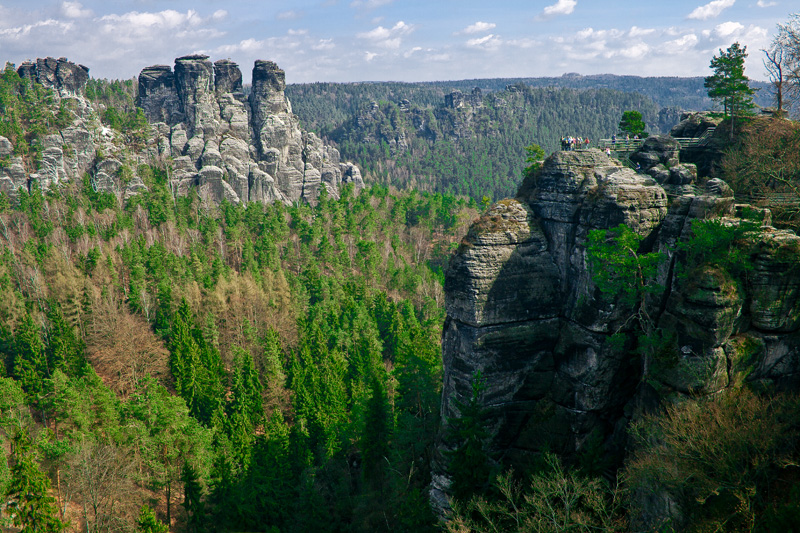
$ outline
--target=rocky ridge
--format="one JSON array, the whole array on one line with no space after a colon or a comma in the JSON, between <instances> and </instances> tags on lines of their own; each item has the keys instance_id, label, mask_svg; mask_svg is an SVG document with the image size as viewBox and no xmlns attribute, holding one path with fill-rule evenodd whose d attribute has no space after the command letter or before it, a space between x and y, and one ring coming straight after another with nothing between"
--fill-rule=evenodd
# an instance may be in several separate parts
<instances>
[{"instance_id":1,"label":"rocky ridge","mask_svg":"<svg viewBox=\"0 0 800 533\"><path fill-rule=\"evenodd\" d=\"M21 188L28 190L35 184L43 190L89 173L94 189L115 194L121 201L147 188L138 176L122 179L122 167L136 169L139 164L157 162L169 168L169 185L174 194L185 195L194 188L205 203L215 204L226 200L232 202L315 202L323 185L331 197L338 197L342 184L351 183L362 189L363 182L359 169L353 164L341 161L339 152L310 132L303 131L284 94L285 74L273 61L257 61L254 66L252 90L248 98L244 96L241 69L231 60L219 60L212 64L205 55L189 55L176 59L174 70L165 64L145 68L138 78L138 103L151 126L145 144L133 153L121 134L102 125L96 111L84 97L89 68L61 59L48 58L22 64L18 69L19 74L52 89L59 102L67 101L75 116L74 124L40 140L42 156L37 168L16 154L8 139L0 138L0 191L13 195Z\"/></svg>"},{"instance_id":2,"label":"rocky ridge","mask_svg":"<svg viewBox=\"0 0 800 533\"><path fill-rule=\"evenodd\" d=\"M662 401L688 401L694 395L711 394L747 381L773 386L797 385L800 368L800 275L796 262L800 236L770 227L769 211L756 212L764 221L751 258L756 267L744 284L737 284L720 268L703 268L689 279L679 276L681 258L676 243L690 236L692 221L716 217L730 225L739 224L746 206L736 204L729 186L715 178L699 186L694 165L679 163L675 139L663 137L651 139L631 159L640 163L640 174L596 150L557 152L547 159L538 175L525 180L516 198L497 203L474 223L450 263L445 284L447 318L443 335L444 378L441 413L443 424L434 461L431 501L441 513L448 509L448 451L455 446L448 433L448 419L458 415L458 404L468 404L472 393L471 381L478 372L484 382L482 402L487 412L490 455L520 471L545 449L573 459L600 442L609 463L620 465L627 443L626 428L630 422ZM614 332L630 330L630 307L595 288L587 261L587 237L590 230L613 228L622 222L644 238L645 251L660 251L665 257L654 282L663 289L651 299L648 310L660 331L672 333L666 349L672 355L646 368L607 340ZM666 497L649 506L655 518L674 517L675 503Z\"/></svg>"},{"instance_id":3,"label":"rocky ridge","mask_svg":"<svg viewBox=\"0 0 800 533\"><path fill-rule=\"evenodd\" d=\"M177 172L174 177L182 191L196 182L202 197L219 201L225 198L231 201L292 202L300 200L315 202L323 185L332 196L337 197L342 183L354 182L359 188L364 185L357 167L341 161L337 150L325 144L313 133L302 131L285 93L285 73L272 61L256 61L252 77L252 88L249 98L244 96L241 70L231 60L218 60L212 64L204 54L176 58L174 71L167 66L159 65L145 68L140 75L138 104L157 131L158 157L173 156Z\"/></svg>"}]
</instances>

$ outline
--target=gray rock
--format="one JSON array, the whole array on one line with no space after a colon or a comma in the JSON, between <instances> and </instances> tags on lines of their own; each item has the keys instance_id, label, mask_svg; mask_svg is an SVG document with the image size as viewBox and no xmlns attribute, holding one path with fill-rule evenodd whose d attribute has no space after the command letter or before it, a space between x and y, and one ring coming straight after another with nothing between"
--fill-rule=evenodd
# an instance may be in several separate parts
<instances>
[{"instance_id":1,"label":"gray rock","mask_svg":"<svg viewBox=\"0 0 800 533\"><path fill-rule=\"evenodd\" d=\"M638 161L654 162L648 170L687 194L674 197L668 207L667 191L648 175L636 173L598 151L557 152L546 160L540 173L525 180L515 200L502 200L475 221L451 260L445 278L445 305L447 313L442 342L444 368L440 431L433 463L431 502L440 511L447 510L450 478L447 452L458 445L448 432L448 420L459 415L457 405L470 401L472 377L479 371L486 384L482 403L487 411L488 451L519 471L544 449L573 458L598 438L608 459L621 465L626 443L626 425L660 401L693 401L694 396L712 394L747 381L778 383L790 388L800 386L800 271L796 263L800 237L765 225L751 236L754 269L743 283L721 268L707 263L686 274L679 243L691 237L695 221L716 217L725 225L737 225L745 206L737 206L729 187L720 180L709 180L701 193L694 190L694 166L673 162L677 143L661 137L646 142ZM587 259L587 240L591 230L613 228L622 222L643 237L641 253L657 250L662 256L645 309L664 336L661 349L647 358L647 366L629 356L636 338L631 304L596 289ZM680 495L663 492L635 496L645 511L633 520L645 530L662 518L680 518ZM607 340L616 331L629 333L621 350Z\"/></svg>"},{"instance_id":2,"label":"gray rock","mask_svg":"<svg viewBox=\"0 0 800 533\"><path fill-rule=\"evenodd\" d=\"M215 90L218 95L222 95L228 93L243 94L242 77L241 71L235 62L226 59L222 59L214 62L214 76Z\"/></svg>"},{"instance_id":3,"label":"gray rock","mask_svg":"<svg viewBox=\"0 0 800 533\"><path fill-rule=\"evenodd\" d=\"M177 90L175 83L175 77L170 66L166 65L155 65L143 69L138 78L138 86L137 105L142 109L149 122L163 122L173 125L183 118Z\"/></svg>"},{"instance_id":4,"label":"gray rock","mask_svg":"<svg viewBox=\"0 0 800 533\"><path fill-rule=\"evenodd\" d=\"M0 158L10 156L13 152L13 146L11 142L7 138L0 136Z\"/></svg>"},{"instance_id":5,"label":"gray rock","mask_svg":"<svg viewBox=\"0 0 800 533\"><path fill-rule=\"evenodd\" d=\"M73 63L62 57L57 59L50 57L37 59L35 63L25 61L17 70L20 77L33 79L45 87L53 89L61 96L79 96L84 94L86 85L89 79L88 68L82 65Z\"/></svg>"},{"instance_id":6,"label":"gray rock","mask_svg":"<svg viewBox=\"0 0 800 533\"><path fill-rule=\"evenodd\" d=\"M240 199L234 190L224 179L224 173L222 169L214 166L207 166L200 170L198 177L198 193L202 201L215 205L219 205L224 199L235 204L240 203Z\"/></svg>"},{"instance_id":7,"label":"gray rock","mask_svg":"<svg viewBox=\"0 0 800 533\"><path fill-rule=\"evenodd\" d=\"M146 152L152 157L173 156L176 179L189 188L194 171L212 167L224 169L227 175L227 184L241 201L316 201L321 186L325 186L332 197L338 197L341 183L353 183L357 189L363 188L363 180L359 170L349 163L341 163L338 151L324 144L316 135L302 131L285 95L285 74L274 62L260 60L255 63L249 100L244 98L241 72L236 64L229 60L219 60L212 65L207 56L198 54L176 58L174 73L169 67L158 65L144 69L139 79L139 103L149 120L171 126L171 132L156 127ZM225 197L221 190L205 195L209 199ZM187 167L183 156L187 157L193 168ZM199 177L196 182L208 183Z\"/></svg>"}]
</instances>

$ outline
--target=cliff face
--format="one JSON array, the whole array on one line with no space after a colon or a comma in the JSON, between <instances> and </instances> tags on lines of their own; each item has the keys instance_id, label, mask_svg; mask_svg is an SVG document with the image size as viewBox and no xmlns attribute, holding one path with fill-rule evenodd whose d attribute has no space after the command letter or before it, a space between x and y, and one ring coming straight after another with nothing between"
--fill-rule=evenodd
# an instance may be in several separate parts
<instances>
[{"instance_id":1,"label":"cliff face","mask_svg":"<svg viewBox=\"0 0 800 533\"><path fill-rule=\"evenodd\" d=\"M354 182L358 188L364 184L355 165L341 162L338 151L326 145L314 134L302 131L285 94L285 74L274 62L257 60L253 70L251 95L246 99L242 89L242 75L237 65L229 60L219 60L212 64L204 54L176 58L174 71L163 65L148 67L139 76L139 105L157 131L158 156L172 156L179 171L174 178L181 183L180 191L197 183L202 197L217 201L227 198L232 201L315 201L323 184L332 196L337 197L342 183Z\"/></svg>"},{"instance_id":2,"label":"cliff face","mask_svg":"<svg viewBox=\"0 0 800 533\"><path fill-rule=\"evenodd\" d=\"M627 443L625 430L629 422L662 400L677 401L739 385L745 380L794 385L800 369L800 347L798 343L800 271L796 268L800 237L769 227L767 212L751 258L755 268L740 285L719 269L705 268L689 279L676 275L680 269L677 242L689 237L693 220L720 217L728 224L738 224L742 206L737 206L726 184L711 179L701 191L693 181L692 165L678 165L676 148L665 138L654 140L635 157L647 163L649 174L639 174L596 150L554 153L538 175L525 181L516 198L497 203L475 222L450 263L445 282L447 318L443 336L444 376L441 431L432 487L432 502L440 509L446 509L449 482L447 451L457 445L448 436L447 418L458 416L457 402L468 403L472 391L470 383L478 371L486 384L482 400L489 416L489 452L495 458L520 470L544 448L570 458L601 441L610 462L620 464ZM630 331L631 308L595 288L587 261L588 231L615 227L622 222L644 238L645 251L660 251L665 257L654 283L664 288L651 299L648 310L660 332L669 333L664 349L671 354L647 369L626 350L615 349L606 339L617 330Z\"/></svg>"},{"instance_id":3,"label":"cliff face","mask_svg":"<svg viewBox=\"0 0 800 533\"><path fill-rule=\"evenodd\" d=\"M57 99L74 113L75 120L70 126L39 140L42 156L35 169L32 163L15 154L14 147L8 139L0 137L0 191L13 195L21 188L28 190L34 184L44 190L61 182L81 178L89 172L93 188L125 199L145 189L145 185L135 172L139 164L159 162L170 168L170 188L176 195L186 195L194 188L205 202L213 204L226 200L233 202L316 201L323 185L331 196L338 198L341 184L352 182L358 188L364 187L360 171L355 165L341 161L337 150L325 144L313 133L303 131L284 93L284 72L270 61L257 61L253 71L253 89L249 98L244 97L241 72L236 64L228 60L219 60L212 64L205 55L191 55L176 59L174 71L169 66L159 65L145 68L138 78L138 102L150 124L149 132L143 146L132 147L121 134L103 126L98 117L98 112L84 96L88 77L88 68L61 59L48 58L22 64L18 70L19 76L30 78L53 90ZM133 177L123 180L120 175L123 165L135 171Z\"/></svg>"}]
</instances>

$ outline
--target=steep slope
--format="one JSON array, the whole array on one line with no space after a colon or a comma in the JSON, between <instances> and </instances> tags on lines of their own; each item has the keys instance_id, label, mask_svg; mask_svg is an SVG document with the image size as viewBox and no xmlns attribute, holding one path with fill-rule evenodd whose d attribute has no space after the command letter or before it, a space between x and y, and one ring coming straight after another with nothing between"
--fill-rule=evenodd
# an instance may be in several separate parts
<instances>
[{"instance_id":1,"label":"steep slope","mask_svg":"<svg viewBox=\"0 0 800 533\"><path fill-rule=\"evenodd\" d=\"M546 160L540 173L526 180L516 198L498 203L474 223L451 262L445 280L447 318L443 339L444 381L440 440L432 492L434 506L445 509L451 476L448 451L458 446L447 426L459 415L458 406L469 402L474 377L480 374L486 388L480 401L487 411L490 455L500 462L522 470L545 449L572 459L601 443L602 454L612 464L619 465L627 447L626 426L662 401L677 402L752 383L780 387L797 386L800 367L798 250L800 237L768 226L770 213L735 204L731 189L721 180L710 180L702 189L692 182L692 165L677 165L678 143L666 137L655 139L636 156L651 163L639 174L596 150L556 153ZM590 265L588 249L591 231L613 228L623 223L643 239L637 257L655 251L662 257L642 307L626 299L621 290L616 294L599 290ZM717 220L704 229L717 232L710 244L687 246L706 220ZM647 346L635 327L643 311L652 325ZM670 498L661 499L652 513L655 517L671 516ZM736 235L741 228L735 250L722 247L726 236ZM745 214L761 218L758 224L740 218ZM674 178L688 175L690 179L675 184ZM622 346L612 338L624 334Z\"/></svg>"}]
</instances>

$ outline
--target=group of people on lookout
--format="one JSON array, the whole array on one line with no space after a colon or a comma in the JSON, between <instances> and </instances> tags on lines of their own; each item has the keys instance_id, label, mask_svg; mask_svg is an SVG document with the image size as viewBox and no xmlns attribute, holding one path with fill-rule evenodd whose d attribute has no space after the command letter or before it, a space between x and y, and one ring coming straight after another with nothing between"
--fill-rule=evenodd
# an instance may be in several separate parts
<instances>
[{"instance_id":1,"label":"group of people on lookout","mask_svg":"<svg viewBox=\"0 0 800 533\"><path fill-rule=\"evenodd\" d=\"M564 151L570 151L578 149L589 149L590 140L587 138L568 136L561 138L561 149Z\"/></svg>"}]
</instances>

